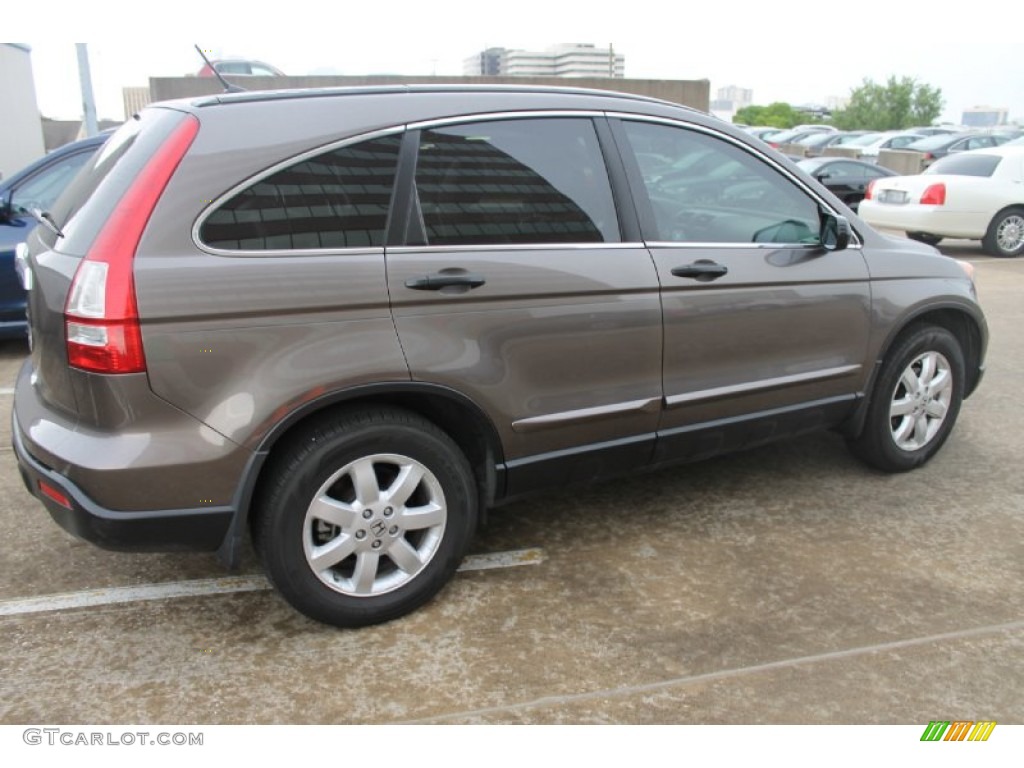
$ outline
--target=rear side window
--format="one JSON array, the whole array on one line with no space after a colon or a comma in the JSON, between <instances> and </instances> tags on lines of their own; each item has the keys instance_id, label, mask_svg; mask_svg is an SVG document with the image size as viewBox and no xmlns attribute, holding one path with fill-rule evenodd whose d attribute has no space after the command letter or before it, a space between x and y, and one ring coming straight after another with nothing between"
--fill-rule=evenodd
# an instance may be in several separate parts
<instances>
[{"instance_id":1,"label":"rear side window","mask_svg":"<svg viewBox=\"0 0 1024 768\"><path fill-rule=\"evenodd\" d=\"M940 174L985 177L992 176L1002 158L996 155L984 154L954 154L938 160L926 169L923 173L928 174Z\"/></svg>"},{"instance_id":2,"label":"rear side window","mask_svg":"<svg viewBox=\"0 0 1024 768\"><path fill-rule=\"evenodd\" d=\"M395 180L401 135L390 135L337 148L297 162L254 183L225 202L206 218L200 229L200 239L210 247L232 251L294 250L375 247L384 245L388 211Z\"/></svg>"},{"instance_id":3,"label":"rear side window","mask_svg":"<svg viewBox=\"0 0 1024 768\"><path fill-rule=\"evenodd\" d=\"M620 237L613 199L595 129L589 119L540 118L476 123L422 130L415 178L422 226L428 245L542 244L618 242Z\"/></svg>"}]
</instances>

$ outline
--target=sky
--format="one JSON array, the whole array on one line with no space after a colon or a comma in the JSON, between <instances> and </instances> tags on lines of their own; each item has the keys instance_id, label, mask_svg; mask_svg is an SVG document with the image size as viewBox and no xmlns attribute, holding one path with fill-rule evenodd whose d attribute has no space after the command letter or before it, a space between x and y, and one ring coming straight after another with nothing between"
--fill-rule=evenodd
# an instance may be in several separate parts
<instances>
[{"instance_id":1,"label":"sky","mask_svg":"<svg viewBox=\"0 0 1024 768\"><path fill-rule=\"evenodd\" d=\"M1016 1L975 0L964 14L897 0L862 0L838 4L829 0L686 2L679 0L560 0L545 0L374 2L292 0L273 4L186 0L141 2L51 0L39 14L5 14L5 35L30 44L38 105L45 117L80 118L82 109L74 41L87 41L95 97L100 118L123 119L121 87L147 85L149 76L179 76L196 72L202 64L192 46L196 42L216 56L253 58L271 63L288 74L351 74L462 75L462 59L488 47L540 49L568 41L613 46L625 57L627 78L710 79L712 99L718 87L733 85L754 89L754 102L824 103L829 96L846 96L866 78L882 83L891 75L908 76L941 89L946 103L940 119L959 123L963 109L983 105L1009 108L1010 117L1024 121L1024 46L1018 34L1024 13Z\"/></svg>"}]
</instances>

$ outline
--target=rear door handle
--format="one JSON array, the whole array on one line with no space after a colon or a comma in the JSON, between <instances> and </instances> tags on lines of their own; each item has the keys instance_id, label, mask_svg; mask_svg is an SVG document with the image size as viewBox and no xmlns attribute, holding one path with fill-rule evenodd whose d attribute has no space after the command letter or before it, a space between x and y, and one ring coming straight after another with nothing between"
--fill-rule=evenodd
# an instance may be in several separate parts
<instances>
[{"instance_id":1,"label":"rear door handle","mask_svg":"<svg viewBox=\"0 0 1024 768\"><path fill-rule=\"evenodd\" d=\"M671 270L671 274L677 277L690 278L703 282L711 281L719 278L727 274L728 270L727 266L708 260L701 259L687 265L676 267Z\"/></svg>"},{"instance_id":2,"label":"rear door handle","mask_svg":"<svg viewBox=\"0 0 1024 768\"><path fill-rule=\"evenodd\" d=\"M416 278L410 278L405 281L405 286L410 289L439 291L451 287L460 287L466 290L473 289L484 285L486 281L481 275L464 272L447 272L443 271Z\"/></svg>"}]
</instances>

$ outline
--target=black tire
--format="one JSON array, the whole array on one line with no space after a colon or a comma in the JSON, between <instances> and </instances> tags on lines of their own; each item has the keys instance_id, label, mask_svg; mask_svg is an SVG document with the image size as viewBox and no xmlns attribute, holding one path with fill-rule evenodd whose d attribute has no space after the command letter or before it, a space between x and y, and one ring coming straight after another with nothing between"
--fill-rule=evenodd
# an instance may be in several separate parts
<instances>
[{"instance_id":1,"label":"black tire","mask_svg":"<svg viewBox=\"0 0 1024 768\"><path fill-rule=\"evenodd\" d=\"M1020 256L1024 251L1024 207L1013 207L1000 212L992 220L982 241L983 248L989 254L997 257L1010 258Z\"/></svg>"},{"instance_id":2,"label":"black tire","mask_svg":"<svg viewBox=\"0 0 1024 768\"><path fill-rule=\"evenodd\" d=\"M954 426L962 401L966 368L960 343L952 333L938 326L918 325L910 328L896 341L885 360L873 390L863 431L860 436L848 442L852 452L872 467L888 472L904 472L923 465L939 450ZM904 372L924 362L926 357L937 363L934 376L930 377L930 394L922 393L918 400L904 378ZM939 375L944 367L949 373L949 391ZM940 418L935 415L940 405L944 405L944 415ZM895 411L910 410L906 415L893 415ZM911 430L909 435L902 433L907 427ZM916 373L928 373L917 368Z\"/></svg>"},{"instance_id":3,"label":"black tire","mask_svg":"<svg viewBox=\"0 0 1024 768\"><path fill-rule=\"evenodd\" d=\"M478 515L474 476L466 458L447 434L416 414L399 409L383 407L338 413L326 422L292 437L275 458L266 483L262 483L253 524L254 544L271 582L291 605L314 620L341 627L357 627L388 621L409 613L430 600L454 575L474 532Z\"/></svg>"},{"instance_id":4,"label":"black tire","mask_svg":"<svg viewBox=\"0 0 1024 768\"><path fill-rule=\"evenodd\" d=\"M907 238L930 245L935 246L942 242L943 237L921 232L907 232Z\"/></svg>"}]
</instances>

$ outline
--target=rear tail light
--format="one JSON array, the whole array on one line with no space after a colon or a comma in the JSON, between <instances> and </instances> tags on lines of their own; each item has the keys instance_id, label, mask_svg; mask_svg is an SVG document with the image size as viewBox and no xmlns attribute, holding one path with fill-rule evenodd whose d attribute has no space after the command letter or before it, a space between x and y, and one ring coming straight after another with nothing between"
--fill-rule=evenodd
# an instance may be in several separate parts
<instances>
[{"instance_id":1,"label":"rear tail light","mask_svg":"<svg viewBox=\"0 0 1024 768\"><path fill-rule=\"evenodd\" d=\"M134 257L147 223L168 182L197 134L199 126L198 119L190 114L173 132L147 163L114 209L75 274L65 310L68 361L71 366L91 372L110 374L138 373L146 370L133 277Z\"/></svg>"},{"instance_id":2,"label":"rear tail light","mask_svg":"<svg viewBox=\"0 0 1024 768\"><path fill-rule=\"evenodd\" d=\"M865 198L863 199L870 200L873 198L873 191L876 180L872 178L869 182L865 190Z\"/></svg>"},{"instance_id":3,"label":"rear tail light","mask_svg":"<svg viewBox=\"0 0 1024 768\"><path fill-rule=\"evenodd\" d=\"M924 159L927 160L932 160L934 159L934 155L930 152L926 152L925 154L924 152Z\"/></svg>"},{"instance_id":4,"label":"rear tail light","mask_svg":"<svg viewBox=\"0 0 1024 768\"><path fill-rule=\"evenodd\" d=\"M920 202L923 205L944 205L946 197L946 188L944 183L933 184L927 187L922 195Z\"/></svg>"}]
</instances>

